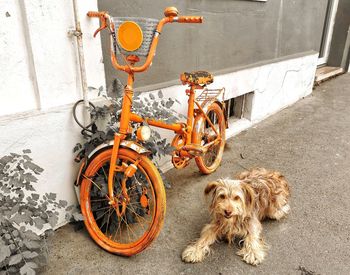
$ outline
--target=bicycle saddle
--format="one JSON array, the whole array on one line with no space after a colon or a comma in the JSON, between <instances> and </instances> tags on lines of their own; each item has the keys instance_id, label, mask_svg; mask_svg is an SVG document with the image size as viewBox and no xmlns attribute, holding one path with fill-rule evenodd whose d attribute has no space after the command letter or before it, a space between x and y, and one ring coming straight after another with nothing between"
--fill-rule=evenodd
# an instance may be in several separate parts
<instances>
[{"instance_id":1,"label":"bicycle saddle","mask_svg":"<svg viewBox=\"0 0 350 275\"><path fill-rule=\"evenodd\" d=\"M204 71L197 71L195 72L190 72L192 73L185 72L180 75L180 79L183 85L187 84L192 85L202 85L202 86L213 83L214 78L213 80L213 75L208 72Z\"/></svg>"}]
</instances>

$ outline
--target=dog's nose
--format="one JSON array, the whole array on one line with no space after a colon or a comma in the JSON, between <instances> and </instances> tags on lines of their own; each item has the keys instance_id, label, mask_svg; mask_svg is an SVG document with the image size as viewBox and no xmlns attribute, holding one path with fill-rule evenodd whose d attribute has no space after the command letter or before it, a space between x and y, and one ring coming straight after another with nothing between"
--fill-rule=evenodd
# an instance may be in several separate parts
<instances>
[{"instance_id":1,"label":"dog's nose","mask_svg":"<svg viewBox=\"0 0 350 275\"><path fill-rule=\"evenodd\" d=\"M231 216L232 212L231 210L225 210L224 212L226 216Z\"/></svg>"}]
</instances>

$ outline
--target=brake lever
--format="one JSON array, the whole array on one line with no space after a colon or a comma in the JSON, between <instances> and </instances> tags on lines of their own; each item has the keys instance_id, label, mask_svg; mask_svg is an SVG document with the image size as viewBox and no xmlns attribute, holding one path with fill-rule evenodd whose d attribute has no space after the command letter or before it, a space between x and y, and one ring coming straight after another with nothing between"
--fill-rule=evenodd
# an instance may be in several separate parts
<instances>
[{"instance_id":1,"label":"brake lever","mask_svg":"<svg viewBox=\"0 0 350 275\"><path fill-rule=\"evenodd\" d=\"M107 25L103 26L102 26L95 31L93 36L95 39L96 36L99 32L107 27Z\"/></svg>"},{"instance_id":2,"label":"brake lever","mask_svg":"<svg viewBox=\"0 0 350 275\"><path fill-rule=\"evenodd\" d=\"M101 24L100 28L97 29L94 33L93 37L95 38L98 33L102 30L106 28L107 28L107 24L106 19L104 13L103 16L100 16L100 20Z\"/></svg>"}]
</instances>

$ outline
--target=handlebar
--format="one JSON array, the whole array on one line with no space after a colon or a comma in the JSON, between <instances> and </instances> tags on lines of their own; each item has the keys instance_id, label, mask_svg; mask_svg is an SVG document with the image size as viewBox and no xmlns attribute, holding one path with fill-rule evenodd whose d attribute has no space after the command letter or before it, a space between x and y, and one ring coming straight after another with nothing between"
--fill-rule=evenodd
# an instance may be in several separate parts
<instances>
[{"instance_id":1,"label":"handlebar","mask_svg":"<svg viewBox=\"0 0 350 275\"><path fill-rule=\"evenodd\" d=\"M131 64L127 62L127 65L119 65L116 55L112 49L111 52L111 57L112 65L118 70L124 71L128 73L141 72L145 71L151 64L154 57L159 38L159 34L161 33L162 29L165 24L174 22L181 23L203 23L203 16L177 16L178 12L176 8L171 7L164 10L165 17L159 21L149 51L148 55L146 58L145 62L142 66L136 67ZM101 27L94 32L94 38L98 32L108 27L111 33L115 32L114 31L114 26L109 15L105 11L99 12L93 11L89 11L87 14L88 17L96 17L100 19Z\"/></svg>"},{"instance_id":2,"label":"handlebar","mask_svg":"<svg viewBox=\"0 0 350 275\"><path fill-rule=\"evenodd\" d=\"M93 11L89 11L87 14L88 17L104 17L106 13L107 12L99 12Z\"/></svg>"},{"instance_id":3,"label":"handlebar","mask_svg":"<svg viewBox=\"0 0 350 275\"><path fill-rule=\"evenodd\" d=\"M179 16L177 22L180 23L202 23L203 21L203 17L201 16Z\"/></svg>"}]
</instances>

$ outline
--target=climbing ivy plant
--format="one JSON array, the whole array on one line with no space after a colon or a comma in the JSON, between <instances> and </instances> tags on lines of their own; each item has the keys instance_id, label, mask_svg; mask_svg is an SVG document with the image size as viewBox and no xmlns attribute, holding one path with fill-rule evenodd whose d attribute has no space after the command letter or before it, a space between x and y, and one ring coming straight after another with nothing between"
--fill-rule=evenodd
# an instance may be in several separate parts
<instances>
[{"instance_id":1,"label":"climbing ivy plant","mask_svg":"<svg viewBox=\"0 0 350 275\"><path fill-rule=\"evenodd\" d=\"M57 224L59 214L58 210L63 209L70 212L74 206L68 206L66 201L57 199L56 193L46 193L41 195L36 192L34 185L38 180L38 176L43 172L43 168L34 163L30 156L31 150L23 150L22 154L12 153L0 158L0 265L0 274L34 274L37 269L46 264L47 254L46 239L52 232L53 227ZM33 231L39 231L43 232L40 236Z\"/></svg>"}]
</instances>

